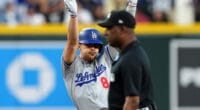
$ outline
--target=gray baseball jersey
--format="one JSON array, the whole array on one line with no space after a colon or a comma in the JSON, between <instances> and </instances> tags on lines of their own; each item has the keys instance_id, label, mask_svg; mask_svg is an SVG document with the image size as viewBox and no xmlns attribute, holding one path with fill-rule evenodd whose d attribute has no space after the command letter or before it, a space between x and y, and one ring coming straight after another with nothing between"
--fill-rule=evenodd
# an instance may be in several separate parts
<instances>
[{"instance_id":1,"label":"gray baseball jersey","mask_svg":"<svg viewBox=\"0 0 200 110\"><path fill-rule=\"evenodd\" d=\"M78 56L76 56L72 64L68 66L62 59L63 71L63 75L65 83L67 90L78 110L100 110L106 108L108 108L108 102L107 98L109 86L110 78L111 76L110 71L112 62L118 57L118 52L113 48L107 45L108 46L105 46L103 50L99 56L95 61L89 64L83 60Z\"/></svg>"}]
</instances>

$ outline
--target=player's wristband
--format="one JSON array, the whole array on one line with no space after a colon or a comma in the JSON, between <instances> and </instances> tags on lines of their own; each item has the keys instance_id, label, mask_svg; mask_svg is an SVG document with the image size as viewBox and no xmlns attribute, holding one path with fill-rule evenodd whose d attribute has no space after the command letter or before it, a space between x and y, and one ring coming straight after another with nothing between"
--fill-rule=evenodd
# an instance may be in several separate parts
<instances>
[{"instance_id":1,"label":"player's wristband","mask_svg":"<svg viewBox=\"0 0 200 110\"><path fill-rule=\"evenodd\" d=\"M130 3L129 1L128 6L133 7L137 7L137 3L131 2Z\"/></svg>"},{"instance_id":2,"label":"player's wristband","mask_svg":"<svg viewBox=\"0 0 200 110\"><path fill-rule=\"evenodd\" d=\"M128 6L127 6L126 11L127 11L132 15L135 17L136 11L136 7Z\"/></svg>"},{"instance_id":3,"label":"player's wristband","mask_svg":"<svg viewBox=\"0 0 200 110\"><path fill-rule=\"evenodd\" d=\"M76 18L78 16L76 15L71 15L71 18Z\"/></svg>"}]
</instances>

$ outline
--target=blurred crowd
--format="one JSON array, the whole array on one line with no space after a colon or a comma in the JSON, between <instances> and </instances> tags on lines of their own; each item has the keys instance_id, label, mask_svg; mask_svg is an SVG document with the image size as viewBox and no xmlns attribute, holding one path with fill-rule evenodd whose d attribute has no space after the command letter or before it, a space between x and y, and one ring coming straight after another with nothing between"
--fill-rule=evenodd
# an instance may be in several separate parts
<instances>
[{"instance_id":1,"label":"blurred crowd","mask_svg":"<svg viewBox=\"0 0 200 110\"><path fill-rule=\"evenodd\" d=\"M69 14L64 10L63 0L0 0L0 24L4 24L13 25L21 24L38 25L48 23L60 23L67 22ZM141 23L158 22L172 22L177 23L184 24L192 23L200 21L200 0L138 0L137 14L136 17L137 22ZM127 0L77 0L78 4L79 19L81 23L92 23L104 19L108 12L114 9L117 10L125 8Z\"/></svg>"}]
</instances>

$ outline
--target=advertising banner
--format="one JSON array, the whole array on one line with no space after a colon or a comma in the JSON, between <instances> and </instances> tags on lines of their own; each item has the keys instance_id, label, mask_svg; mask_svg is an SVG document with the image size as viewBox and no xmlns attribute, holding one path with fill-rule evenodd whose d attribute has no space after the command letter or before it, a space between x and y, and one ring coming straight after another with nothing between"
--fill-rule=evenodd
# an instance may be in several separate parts
<instances>
[{"instance_id":1,"label":"advertising banner","mask_svg":"<svg viewBox=\"0 0 200 110\"><path fill-rule=\"evenodd\" d=\"M76 110L65 88L64 82L62 76L61 57L63 49L65 45L66 41L26 41L1 41L0 44L0 103L0 110Z\"/></svg>"},{"instance_id":2,"label":"advertising banner","mask_svg":"<svg viewBox=\"0 0 200 110\"><path fill-rule=\"evenodd\" d=\"M169 79L170 85L170 104L171 110L200 110L200 40L196 39L190 40L192 39L185 39L183 40L172 40L170 44L170 81Z\"/></svg>"}]
</instances>

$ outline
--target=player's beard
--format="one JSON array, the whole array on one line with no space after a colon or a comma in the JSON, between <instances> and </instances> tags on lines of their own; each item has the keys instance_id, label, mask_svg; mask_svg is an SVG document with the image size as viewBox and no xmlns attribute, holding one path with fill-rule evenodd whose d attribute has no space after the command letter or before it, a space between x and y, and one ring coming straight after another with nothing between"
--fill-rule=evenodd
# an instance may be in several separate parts
<instances>
[{"instance_id":1,"label":"player's beard","mask_svg":"<svg viewBox=\"0 0 200 110\"><path fill-rule=\"evenodd\" d=\"M93 62L95 60L98 53L94 52L89 52L88 54L84 56L84 60L85 60L89 63Z\"/></svg>"},{"instance_id":2,"label":"player's beard","mask_svg":"<svg viewBox=\"0 0 200 110\"><path fill-rule=\"evenodd\" d=\"M89 56L88 54L89 60L88 58L89 62L90 62L94 61L97 55L97 53L95 52L89 52Z\"/></svg>"}]
</instances>

